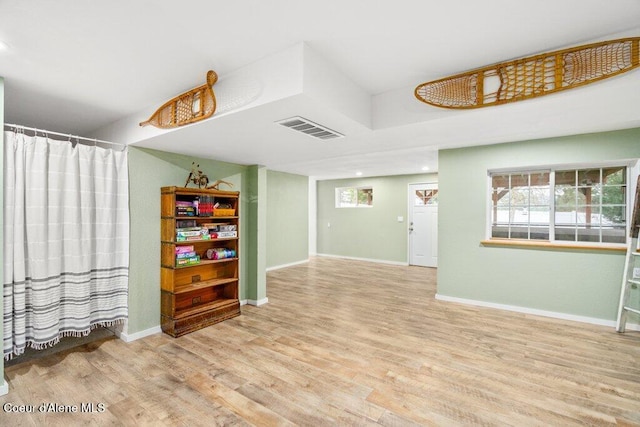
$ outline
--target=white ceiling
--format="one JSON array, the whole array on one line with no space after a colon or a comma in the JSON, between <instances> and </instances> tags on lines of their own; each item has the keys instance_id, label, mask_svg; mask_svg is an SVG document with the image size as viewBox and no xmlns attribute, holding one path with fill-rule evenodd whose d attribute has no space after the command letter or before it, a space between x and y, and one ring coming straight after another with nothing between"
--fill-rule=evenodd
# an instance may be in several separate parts
<instances>
[{"instance_id":1,"label":"white ceiling","mask_svg":"<svg viewBox=\"0 0 640 427\"><path fill-rule=\"evenodd\" d=\"M413 96L413 89L419 83L496 62L594 41L640 35L640 0L539 0L526 2L510 0L398 0L394 1L348 0L301 1L289 0L189 1L149 0L115 0L98 2L86 0L0 0L0 39L10 47L0 53L0 76L5 77L5 122L85 136L106 135L117 142L246 164L261 164L276 170L325 178L353 176L359 170L366 176L421 172L423 165L437 170L437 149L636 127L640 126L640 70L571 91L518 103L469 111L443 110L420 103ZM136 128L154 109L177 94L204 83L204 74L213 68L221 78L214 88L218 96L218 114L211 120L169 132ZM298 52L288 58L301 58L280 74L286 79L289 72L301 79L299 91L234 108L228 95L238 75L247 75L285 52ZM344 139L322 142L284 129L272 122L298 114L347 135ZM320 98L309 91L308 74L330 68L336 72L323 84L317 76L315 91L338 80L360 98L358 107ZM264 78L260 92L271 93L271 85L288 83ZM316 70L307 64L309 55L317 56L324 65ZM255 82L264 76L252 75Z\"/></svg>"}]
</instances>

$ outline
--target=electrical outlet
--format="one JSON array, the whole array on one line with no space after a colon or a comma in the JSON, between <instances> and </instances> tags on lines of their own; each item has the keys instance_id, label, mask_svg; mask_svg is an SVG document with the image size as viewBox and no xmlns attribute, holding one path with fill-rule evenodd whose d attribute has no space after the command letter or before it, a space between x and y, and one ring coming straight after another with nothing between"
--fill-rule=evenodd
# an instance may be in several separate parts
<instances>
[{"instance_id":1,"label":"electrical outlet","mask_svg":"<svg viewBox=\"0 0 640 427\"><path fill-rule=\"evenodd\" d=\"M635 279L640 278L640 267L634 267L633 270L633 278Z\"/></svg>"}]
</instances>

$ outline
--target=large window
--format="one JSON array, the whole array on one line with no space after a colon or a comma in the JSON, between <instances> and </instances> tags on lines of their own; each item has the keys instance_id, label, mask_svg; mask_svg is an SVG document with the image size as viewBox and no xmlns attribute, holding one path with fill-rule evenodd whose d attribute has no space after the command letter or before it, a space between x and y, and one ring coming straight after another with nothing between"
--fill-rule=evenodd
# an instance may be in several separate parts
<instances>
[{"instance_id":1,"label":"large window","mask_svg":"<svg viewBox=\"0 0 640 427\"><path fill-rule=\"evenodd\" d=\"M492 237L520 239L538 239L549 240L550 211L551 207L550 200L550 171L538 171L536 172L524 172L492 174Z\"/></svg>"},{"instance_id":2,"label":"large window","mask_svg":"<svg viewBox=\"0 0 640 427\"><path fill-rule=\"evenodd\" d=\"M336 205L337 208L348 207L371 207L373 204L373 191L372 187L344 187L335 189Z\"/></svg>"},{"instance_id":3,"label":"large window","mask_svg":"<svg viewBox=\"0 0 640 427\"><path fill-rule=\"evenodd\" d=\"M626 243L627 181L627 168L622 166L573 169L565 168L532 171L490 172L491 186L491 237L496 238L603 243Z\"/></svg>"}]
</instances>

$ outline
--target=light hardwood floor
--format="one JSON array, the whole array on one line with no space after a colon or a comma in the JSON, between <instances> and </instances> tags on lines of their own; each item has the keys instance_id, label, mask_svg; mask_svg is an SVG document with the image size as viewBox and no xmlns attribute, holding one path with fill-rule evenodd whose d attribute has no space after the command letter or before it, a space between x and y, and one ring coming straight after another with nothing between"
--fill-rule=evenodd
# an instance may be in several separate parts
<instances>
[{"instance_id":1,"label":"light hardwood floor","mask_svg":"<svg viewBox=\"0 0 640 427\"><path fill-rule=\"evenodd\" d=\"M260 425L395 425L399 426L422 425L640 425L640 332L616 333L613 329L434 300L436 270L321 258L305 264L268 273L268 304L258 308L244 305L241 316L176 339L160 333L128 344L112 337L38 359L6 367L11 392L0 398L0 405L34 405L36 412L24 414L0 412L0 425ZM104 413L38 413L37 408L42 402L76 406L89 402L105 404Z\"/></svg>"}]
</instances>

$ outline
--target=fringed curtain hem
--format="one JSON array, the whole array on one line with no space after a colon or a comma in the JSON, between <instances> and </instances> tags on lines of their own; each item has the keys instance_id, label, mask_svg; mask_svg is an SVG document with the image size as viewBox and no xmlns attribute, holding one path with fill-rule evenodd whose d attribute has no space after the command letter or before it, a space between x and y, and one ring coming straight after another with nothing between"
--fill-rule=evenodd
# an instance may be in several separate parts
<instances>
[{"instance_id":1,"label":"fringed curtain hem","mask_svg":"<svg viewBox=\"0 0 640 427\"><path fill-rule=\"evenodd\" d=\"M74 337L79 338L88 336L94 329L101 327L113 327L124 323L127 319L125 317L109 321L101 321L90 325L90 327L80 331L68 331L60 332L58 336L47 342L41 343L37 343L32 340L28 340L24 346L15 346L11 352L4 355L4 360L9 361L16 357L21 356L25 352L27 348L32 348L35 350L44 350L54 346L59 343L61 338L70 337Z\"/></svg>"}]
</instances>

